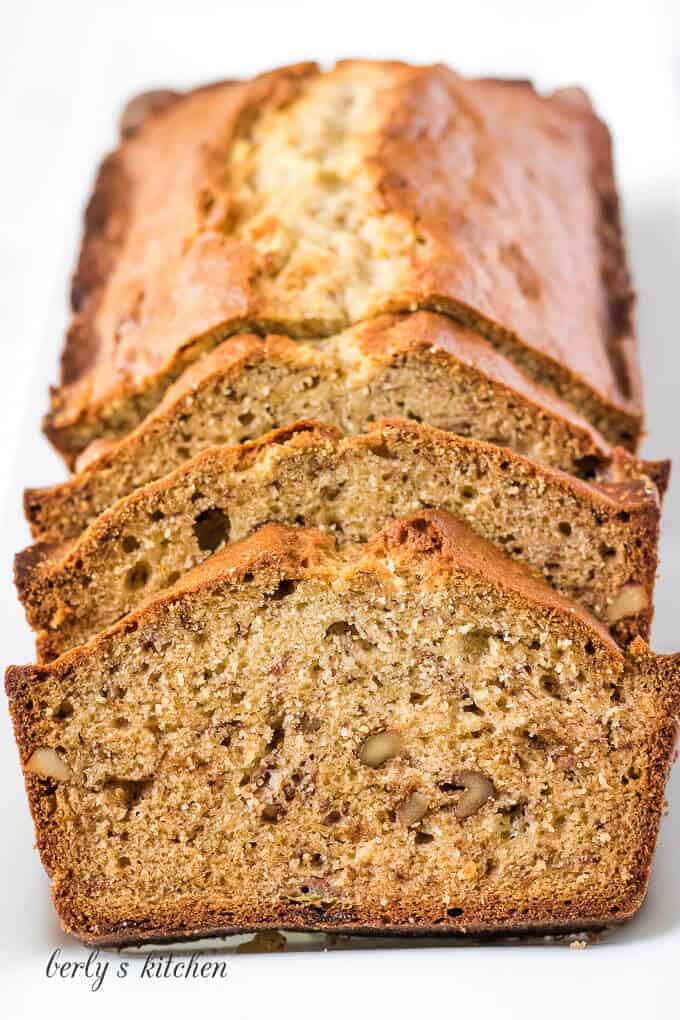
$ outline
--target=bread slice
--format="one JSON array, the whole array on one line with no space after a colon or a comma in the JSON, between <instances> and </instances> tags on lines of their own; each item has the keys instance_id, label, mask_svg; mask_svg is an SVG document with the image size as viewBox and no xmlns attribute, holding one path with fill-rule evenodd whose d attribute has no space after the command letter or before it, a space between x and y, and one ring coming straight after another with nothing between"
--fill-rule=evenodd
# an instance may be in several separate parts
<instances>
[{"instance_id":1,"label":"bread slice","mask_svg":"<svg viewBox=\"0 0 680 1020\"><path fill-rule=\"evenodd\" d=\"M542 573L555 587L573 596L613 627L621 641L650 630L660 508L651 482L595 486L547 468L509 451L399 418L378 423L366 434L352 437L317 423L299 423L242 446L209 448L174 473L130 495L102 515L75 540L55 545L40 543L18 555L15 576L30 625L38 632L39 658L48 659L87 640L230 540L240 539L267 521L321 526L336 533L341 542L365 540L390 518L427 506L443 507L463 517L477 532Z\"/></svg>"},{"instance_id":2,"label":"bread slice","mask_svg":"<svg viewBox=\"0 0 680 1020\"><path fill-rule=\"evenodd\" d=\"M533 382L481 337L440 315L422 312L404 316L383 316L325 340L307 343L280 336L237 335L198 361L171 387L157 409L127 436L119 440L99 440L80 456L78 473L59 485L25 492L25 510L36 540L55 541L76 536L103 510L141 486L162 477L208 446L246 441L301 418L315 418L355 433L377 418L401 415L510 448L543 463L595 480L620 480L648 475L663 491L669 474L667 462L640 462L619 449L614 452L601 435L559 398Z\"/></svg>"},{"instance_id":3,"label":"bread slice","mask_svg":"<svg viewBox=\"0 0 680 1020\"><path fill-rule=\"evenodd\" d=\"M130 432L152 409L186 366L230 335L248 329L300 337L329 335L382 313L428 309L442 312L478 331L536 381L565 398L613 443L635 450L642 420L630 285L620 227L608 132L581 91L571 88L540 97L528 83L465 79L442 66L413 67L395 62L344 61L325 74L310 63L283 68L247 82L227 83L176 98L138 127L105 162L88 211L85 237L73 289L73 318L63 358L62 378L46 422L46 433L70 461L94 439Z\"/></svg>"},{"instance_id":4,"label":"bread slice","mask_svg":"<svg viewBox=\"0 0 680 1020\"><path fill-rule=\"evenodd\" d=\"M335 550L329 535L271 524L218 554L106 632L47 666L10 667L6 685L42 860L51 877L53 898L64 928L89 943L122 944L266 928L355 932L492 932L575 930L619 923L634 914L645 896L679 710L680 657L655 657L638 638L625 656L597 621L443 511L424 511L390 525L367 546Z\"/></svg>"}]
</instances>

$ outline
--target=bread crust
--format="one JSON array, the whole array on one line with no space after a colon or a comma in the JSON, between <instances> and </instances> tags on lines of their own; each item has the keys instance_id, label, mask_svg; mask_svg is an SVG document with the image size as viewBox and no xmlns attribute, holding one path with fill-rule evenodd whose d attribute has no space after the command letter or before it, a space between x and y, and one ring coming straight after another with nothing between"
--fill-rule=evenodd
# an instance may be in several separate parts
<instances>
[{"instance_id":1,"label":"bread crust","mask_svg":"<svg viewBox=\"0 0 680 1020\"><path fill-rule=\"evenodd\" d=\"M255 917L244 904L242 910L192 901L191 897L120 915L108 913L104 902L81 899L72 889L67 852L47 802L51 783L26 772L26 787L36 827L38 849L52 880L53 898L64 928L90 944L115 945L194 938L265 928L369 934L508 934L524 932L556 932L618 924L633 915L644 899L663 803L665 781L674 745L680 698L678 680L680 656L655 656L639 638L632 644L625 657L600 625L580 607L547 587L522 566L499 553L449 514L441 511L424 511L387 526L353 563L340 559L327 536L313 530L267 525L245 541L231 546L185 576L174 588L157 596L88 644L67 653L48 667L9 667L6 688L22 763L24 768L35 746L33 700L44 679L66 675L82 661L94 661L119 634L129 633L153 621L168 605L188 600L204 589L224 585L236 596L239 588L254 581L274 590L281 579L318 578L331 585L341 572L352 571L366 583L372 575L382 585L402 570L417 569L421 586L444 585L458 571L496 589L517 606L528 603L577 640L587 640L618 669L633 669L640 685L653 691L657 715L650 736L648 779L640 797L641 809L634 838L637 847L635 873L622 899L620 889L598 894L584 890L569 903L540 902L523 911L519 892L516 912L509 903L480 902L477 910L466 911L465 919L442 914L441 904L424 900L418 916L392 914L387 921L371 911L326 909L289 904Z\"/></svg>"},{"instance_id":2,"label":"bread crust","mask_svg":"<svg viewBox=\"0 0 680 1020\"><path fill-rule=\"evenodd\" d=\"M143 123L105 163L93 193L74 290L74 317L65 351L61 384L53 393L45 431L70 462L92 440L103 435L120 435L135 426L188 364L229 335L250 325L260 334L275 326L298 337L348 326L347 315L314 307L286 277L272 297L265 296L260 283L265 269L256 246L230 231L233 195L224 176L224 156L267 110L285 108L318 84L370 88L373 75L381 77L371 106L372 130L359 141L362 165L372 182L374 208L419 235L405 271L357 311L360 320L384 312L423 308L441 311L481 333L527 372L574 404L613 442L635 449L642 425L640 390L633 334L632 293L625 263L608 134L579 90L562 90L542 98L526 83L465 80L444 67L413 67L397 63L345 61L323 77L311 63L286 67L243 83L228 83L186 94ZM169 181L147 171L163 150L174 184L172 209L165 209ZM164 265L155 265L149 237L164 237ZM552 232L528 224L549 214ZM566 237L547 242L560 223ZM494 256L483 255L493 240Z\"/></svg>"}]
</instances>

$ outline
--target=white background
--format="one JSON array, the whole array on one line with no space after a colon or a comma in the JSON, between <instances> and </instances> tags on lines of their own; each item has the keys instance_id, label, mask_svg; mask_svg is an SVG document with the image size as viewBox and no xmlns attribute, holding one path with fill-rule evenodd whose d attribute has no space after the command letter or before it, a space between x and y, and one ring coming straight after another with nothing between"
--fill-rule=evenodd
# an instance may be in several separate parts
<instances>
[{"instance_id":1,"label":"white background","mask_svg":"<svg viewBox=\"0 0 680 1020\"><path fill-rule=\"evenodd\" d=\"M38 433L48 382L56 380L56 363L66 316L65 295L80 228L80 216L98 158L114 143L116 113L129 94L154 86L188 86L205 80L244 75L281 63L313 58L327 63L340 56L386 56L421 61L443 60L466 72L534 77L541 87L577 82L586 86L613 129L632 260L640 297L639 319L650 434L644 452L656 456L677 454L680 413L680 257L678 207L680 52L673 5L660 2L562 2L393 0L222 3L187 0L97 2L95 1L0 2L0 494L4 516L1 529L0 620L4 663L30 660L33 646L9 580L12 554L29 540L20 509L22 486L58 480L63 470ZM680 778L675 774L648 901L637 921L582 953L559 947L443 947L229 957L229 977L223 982L140 981L137 964L124 982L110 976L95 994L84 980L64 981L45 978L46 959L56 946L70 959L84 959L85 953L60 933L49 902L47 881L31 848L33 837L4 704L0 715L0 1010L6 1018L113 1016L123 1009L173 1018L195 1009L234 1018L337 1016L394 1018L438 1015L486 1017L677 1017L675 984L680 957ZM680 478L676 476L666 505L654 646L660 652L680 648Z\"/></svg>"}]
</instances>

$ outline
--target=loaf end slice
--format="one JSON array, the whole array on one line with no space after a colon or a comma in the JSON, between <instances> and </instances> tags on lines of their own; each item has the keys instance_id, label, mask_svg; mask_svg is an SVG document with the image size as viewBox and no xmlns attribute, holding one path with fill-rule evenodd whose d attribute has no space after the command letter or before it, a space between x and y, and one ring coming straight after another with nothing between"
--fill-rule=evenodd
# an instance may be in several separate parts
<instances>
[{"instance_id":1,"label":"loaf end slice","mask_svg":"<svg viewBox=\"0 0 680 1020\"><path fill-rule=\"evenodd\" d=\"M70 461L94 439L127 433L148 414L185 367L228 336L248 326L298 337L332 334L381 313L426 309L446 314L479 332L531 377L571 403L613 443L635 450L642 426L632 295L622 240L608 133L581 91L567 89L542 97L528 84L466 79L441 66L414 67L394 62L346 61L324 74L309 63L187 94L146 120L105 163L89 210L60 385L54 391L45 431Z\"/></svg>"}]
</instances>

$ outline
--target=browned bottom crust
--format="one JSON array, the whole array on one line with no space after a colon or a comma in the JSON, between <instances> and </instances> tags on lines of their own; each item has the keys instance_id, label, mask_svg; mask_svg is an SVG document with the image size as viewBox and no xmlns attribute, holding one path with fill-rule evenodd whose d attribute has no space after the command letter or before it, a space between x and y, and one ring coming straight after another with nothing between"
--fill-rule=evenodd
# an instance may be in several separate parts
<instances>
[{"instance_id":1,"label":"browned bottom crust","mask_svg":"<svg viewBox=\"0 0 680 1020\"><path fill-rule=\"evenodd\" d=\"M641 902L624 915L618 908L612 913L612 903L590 903L590 911L557 917L553 906L548 902L535 912L535 920L528 917L529 909L524 907L505 917L499 912L496 918L475 919L473 912L466 923L454 911L442 917L435 914L420 921L390 921L372 916L364 920L359 916L321 908L294 907L274 913L264 922L260 917L235 920L233 912L216 910L211 913L189 902L184 909L165 915L147 916L111 922L102 919L97 922L98 933L84 933L82 917L71 913L71 907L59 912L65 927L87 945L122 948L149 943L158 945L266 931L287 931L301 933L373 937L417 937L447 936L476 938L482 936L489 940L526 936L542 936L601 931L628 922L641 906ZM85 923L92 924L91 914Z\"/></svg>"}]
</instances>

